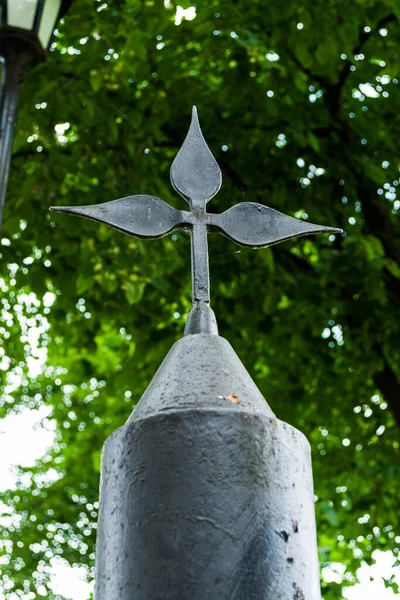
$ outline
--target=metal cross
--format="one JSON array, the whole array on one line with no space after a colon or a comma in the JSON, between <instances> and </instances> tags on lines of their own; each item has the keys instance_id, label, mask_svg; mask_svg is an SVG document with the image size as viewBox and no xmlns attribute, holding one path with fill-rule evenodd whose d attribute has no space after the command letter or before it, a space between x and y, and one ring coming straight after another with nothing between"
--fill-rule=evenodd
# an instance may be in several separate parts
<instances>
[{"instance_id":1,"label":"metal cross","mask_svg":"<svg viewBox=\"0 0 400 600\"><path fill-rule=\"evenodd\" d=\"M210 307L210 292L207 229L213 227L240 245L256 248L266 247L291 238L316 233L342 233L341 229L322 226L299 220L260 204L251 202L244 202L236 205L221 214L206 213L206 203L214 197L221 187L222 179L220 169L205 141L200 128L196 107L193 107L191 125L186 138L171 167L170 176L173 187L189 204L190 211L176 210L159 198L148 195L136 195L96 205L77 207L53 207L49 210L76 215L92 219L134 237L143 238L160 238L175 229L183 229L191 231L192 281L192 294L193 306L189 314L184 334L203 333L218 333L215 317Z\"/></svg>"}]
</instances>

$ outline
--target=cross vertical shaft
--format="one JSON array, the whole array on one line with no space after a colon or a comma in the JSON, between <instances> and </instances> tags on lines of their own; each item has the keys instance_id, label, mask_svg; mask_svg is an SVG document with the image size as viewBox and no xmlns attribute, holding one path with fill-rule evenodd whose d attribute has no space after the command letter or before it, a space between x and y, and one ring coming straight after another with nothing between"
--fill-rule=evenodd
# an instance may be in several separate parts
<instances>
[{"instance_id":1,"label":"cross vertical shaft","mask_svg":"<svg viewBox=\"0 0 400 600\"><path fill-rule=\"evenodd\" d=\"M193 225L191 236L192 275L192 295L193 305L200 302L210 304L210 282L209 273L208 250L207 227L204 221L196 220Z\"/></svg>"},{"instance_id":2,"label":"cross vertical shaft","mask_svg":"<svg viewBox=\"0 0 400 600\"><path fill-rule=\"evenodd\" d=\"M194 217L192 221L191 234L192 279L192 308L189 314L185 328L185 335L200 333L218 334L218 329L214 313L210 307L210 289L209 266L208 251L207 228L205 217L205 207L196 207L191 204Z\"/></svg>"}]
</instances>

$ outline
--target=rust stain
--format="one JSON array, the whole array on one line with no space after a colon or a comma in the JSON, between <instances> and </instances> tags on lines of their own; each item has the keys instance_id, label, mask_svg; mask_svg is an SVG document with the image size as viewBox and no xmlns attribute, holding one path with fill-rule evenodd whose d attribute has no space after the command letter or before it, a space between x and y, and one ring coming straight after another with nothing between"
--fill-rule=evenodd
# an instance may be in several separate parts
<instances>
[{"instance_id":1,"label":"rust stain","mask_svg":"<svg viewBox=\"0 0 400 600\"><path fill-rule=\"evenodd\" d=\"M216 398L228 400L232 402L232 404L239 404L239 397L235 395L226 395L228 396L222 395L220 395Z\"/></svg>"},{"instance_id":2,"label":"rust stain","mask_svg":"<svg viewBox=\"0 0 400 600\"><path fill-rule=\"evenodd\" d=\"M228 395L226 398L226 399L231 401L234 404L239 404L239 397L235 395Z\"/></svg>"}]
</instances>

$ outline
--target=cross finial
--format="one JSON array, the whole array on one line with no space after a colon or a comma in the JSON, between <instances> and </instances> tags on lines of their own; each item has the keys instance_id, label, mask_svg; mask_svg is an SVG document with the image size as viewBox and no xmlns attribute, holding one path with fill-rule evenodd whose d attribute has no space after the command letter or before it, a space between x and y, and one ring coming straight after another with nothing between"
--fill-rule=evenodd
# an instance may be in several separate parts
<instances>
[{"instance_id":1,"label":"cross finial","mask_svg":"<svg viewBox=\"0 0 400 600\"><path fill-rule=\"evenodd\" d=\"M171 167L170 175L172 184L176 191L189 203L190 211L176 210L160 199L149 195L136 195L96 205L77 207L53 207L49 210L82 216L100 222L131 236L141 238L160 238L175 229L185 229L191 232L192 262L192 306L185 329L185 334L206 333L218 334L215 316L210 307L210 294L207 231L209 227L213 227L240 245L256 248L266 247L291 238L316 233L342 233L341 229L317 225L294 218L258 203L244 202L236 205L221 214L206 213L206 204L220 190L222 179L220 169L205 141L200 128L196 107L193 108L191 125L186 138Z\"/></svg>"}]
</instances>

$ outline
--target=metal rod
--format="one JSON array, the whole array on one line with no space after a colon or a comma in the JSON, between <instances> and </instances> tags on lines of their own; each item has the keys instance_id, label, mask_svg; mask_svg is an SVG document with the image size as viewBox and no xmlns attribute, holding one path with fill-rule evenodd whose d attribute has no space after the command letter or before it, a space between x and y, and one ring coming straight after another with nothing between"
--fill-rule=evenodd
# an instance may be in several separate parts
<instances>
[{"instance_id":1,"label":"metal rod","mask_svg":"<svg viewBox=\"0 0 400 600\"><path fill-rule=\"evenodd\" d=\"M191 236L192 270L192 294L193 306L199 302L210 303L210 289L209 268L208 251L207 228L204 220L196 219L193 224Z\"/></svg>"},{"instance_id":2,"label":"metal rod","mask_svg":"<svg viewBox=\"0 0 400 600\"><path fill-rule=\"evenodd\" d=\"M12 147L14 135L19 95L19 83L21 71L17 62L11 57L3 61L3 76L0 99L0 231L1 227L10 165Z\"/></svg>"}]
</instances>

